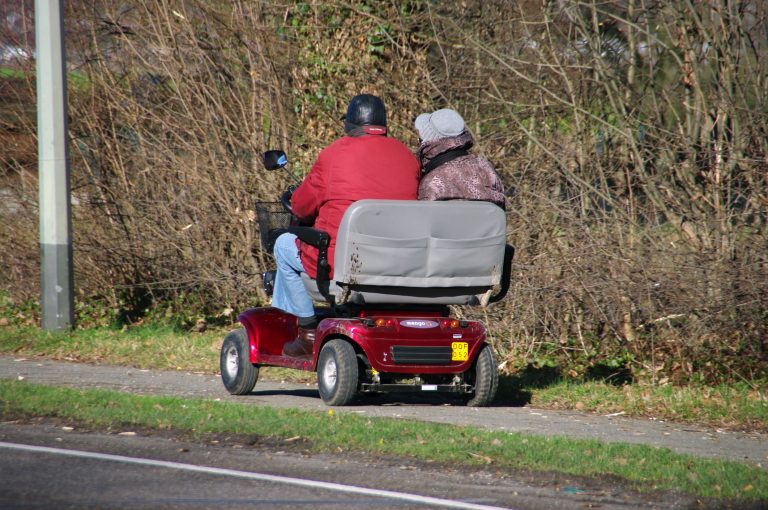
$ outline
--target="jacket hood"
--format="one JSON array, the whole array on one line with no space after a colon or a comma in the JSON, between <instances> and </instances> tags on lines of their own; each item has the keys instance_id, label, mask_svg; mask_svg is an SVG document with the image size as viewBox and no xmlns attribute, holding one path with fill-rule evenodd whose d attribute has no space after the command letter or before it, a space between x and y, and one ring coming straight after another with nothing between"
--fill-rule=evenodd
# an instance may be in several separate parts
<instances>
[{"instance_id":1,"label":"jacket hood","mask_svg":"<svg viewBox=\"0 0 768 510\"><path fill-rule=\"evenodd\" d=\"M417 151L417 157L422 166L426 165L437 156L445 152L456 149L470 149L474 144L474 140L472 136L468 131L465 131L458 136L442 138L437 140L422 142Z\"/></svg>"}]
</instances>

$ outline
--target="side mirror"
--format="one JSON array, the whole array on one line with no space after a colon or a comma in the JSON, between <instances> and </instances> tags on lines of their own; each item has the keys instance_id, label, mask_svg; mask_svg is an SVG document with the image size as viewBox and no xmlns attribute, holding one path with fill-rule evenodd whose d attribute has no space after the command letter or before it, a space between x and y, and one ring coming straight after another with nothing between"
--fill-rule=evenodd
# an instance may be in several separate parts
<instances>
[{"instance_id":1,"label":"side mirror","mask_svg":"<svg viewBox=\"0 0 768 510\"><path fill-rule=\"evenodd\" d=\"M274 170L285 167L287 165L288 161L286 154L281 150L269 150L264 153L263 158L264 165L267 170Z\"/></svg>"}]
</instances>

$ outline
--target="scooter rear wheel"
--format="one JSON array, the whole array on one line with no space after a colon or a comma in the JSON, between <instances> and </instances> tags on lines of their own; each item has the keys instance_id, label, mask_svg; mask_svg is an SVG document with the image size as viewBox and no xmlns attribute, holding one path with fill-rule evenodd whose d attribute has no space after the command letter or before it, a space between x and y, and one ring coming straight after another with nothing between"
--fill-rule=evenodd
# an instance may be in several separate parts
<instances>
[{"instance_id":1,"label":"scooter rear wheel","mask_svg":"<svg viewBox=\"0 0 768 510\"><path fill-rule=\"evenodd\" d=\"M473 407L484 407L490 405L495 398L498 388L498 371L492 347L489 345L484 345L477 356L473 367L468 374L475 388L474 395L467 401L467 405Z\"/></svg>"},{"instance_id":2,"label":"scooter rear wheel","mask_svg":"<svg viewBox=\"0 0 768 510\"><path fill-rule=\"evenodd\" d=\"M328 406L343 406L348 404L356 397L358 385L358 367L356 353L351 344L341 339L334 339L324 345L319 355L317 372L319 392L322 399Z\"/></svg>"},{"instance_id":3,"label":"scooter rear wheel","mask_svg":"<svg viewBox=\"0 0 768 510\"><path fill-rule=\"evenodd\" d=\"M259 367L250 362L248 336L244 328L232 331L225 336L220 353L220 367L222 382L231 395L242 395L250 393L253 389L257 381L259 373Z\"/></svg>"}]
</instances>

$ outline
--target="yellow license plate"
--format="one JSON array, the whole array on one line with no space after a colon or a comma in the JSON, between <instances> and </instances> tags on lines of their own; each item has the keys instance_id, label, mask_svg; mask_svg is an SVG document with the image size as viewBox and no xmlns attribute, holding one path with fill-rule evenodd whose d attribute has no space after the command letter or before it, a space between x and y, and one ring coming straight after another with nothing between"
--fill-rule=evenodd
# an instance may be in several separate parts
<instances>
[{"instance_id":1,"label":"yellow license plate","mask_svg":"<svg viewBox=\"0 0 768 510\"><path fill-rule=\"evenodd\" d=\"M464 361L468 360L468 342L454 342L451 344L452 350L452 361Z\"/></svg>"}]
</instances>

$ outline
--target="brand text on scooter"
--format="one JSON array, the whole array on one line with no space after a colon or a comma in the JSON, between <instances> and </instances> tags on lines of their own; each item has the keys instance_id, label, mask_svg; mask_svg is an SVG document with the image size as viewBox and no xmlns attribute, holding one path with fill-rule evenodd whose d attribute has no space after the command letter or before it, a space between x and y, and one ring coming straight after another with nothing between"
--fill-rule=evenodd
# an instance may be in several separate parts
<instances>
[{"instance_id":1,"label":"brand text on scooter","mask_svg":"<svg viewBox=\"0 0 768 510\"><path fill-rule=\"evenodd\" d=\"M416 328L423 329L434 328L439 326L439 323L429 320L418 320L411 319L407 320L400 321L400 325L404 327Z\"/></svg>"}]
</instances>

